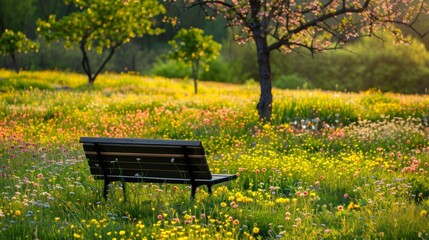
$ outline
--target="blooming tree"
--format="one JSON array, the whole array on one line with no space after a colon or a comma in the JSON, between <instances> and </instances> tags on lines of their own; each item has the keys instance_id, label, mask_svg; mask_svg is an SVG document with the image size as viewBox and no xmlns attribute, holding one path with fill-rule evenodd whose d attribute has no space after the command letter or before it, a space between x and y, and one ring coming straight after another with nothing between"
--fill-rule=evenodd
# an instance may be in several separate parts
<instances>
[{"instance_id":1,"label":"blooming tree","mask_svg":"<svg viewBox=\"0 0 429 240\"><path fill-rule=\"evenodd\" d=\"M301 0L184 0L184 4L190 7L200 6L211 16L219 15L223 16L231 27L236 30L235 39L243 43L253 41L256 47L259 71L260 97L257 107L260 118L266 120L271 119L273 97L272 92L270 57L272 51L277 50L287 53L298 47L306 48L312 53L338 48L341 44L346 43L361 37L374 35L382 31L391 31L397 36L397 40L401 41L401 35L400 26L406 26L416 31L414 27L422 15L429 15L428 0L311 0L307 1Z\"/></svg>"},{"instance_id":2,"label":"blooming tree","mask_svg":"<svg viewBox=\"0 0 429 240\"><path fill-rule=\"evenodd\" d=\"M146 34L160 34L163 30L153 26L155 22L155 16L165 13L165 8L159 4L157 0L66 0L66 3L72 3L81 10L64 17L57 21L55 15L51 15L47 21L38 20L38 31L48 42L63 39L66 48L71 48L77 44L83 55L82 60L82 66L88 77L89 83L91 86L96 78L119 47L128 42L133 38L140 37ZM89 60L88 53L91 49L95 49L97 53L102 53L107 49L109 53L94 74Z\"/></svg>"}]
</instances>

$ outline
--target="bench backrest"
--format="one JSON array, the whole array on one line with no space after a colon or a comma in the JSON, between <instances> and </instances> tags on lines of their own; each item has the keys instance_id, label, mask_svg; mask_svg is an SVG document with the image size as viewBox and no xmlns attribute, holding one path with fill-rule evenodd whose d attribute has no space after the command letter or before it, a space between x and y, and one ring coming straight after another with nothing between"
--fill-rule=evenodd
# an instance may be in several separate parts
<instances>
[{"instance_id":1,"label":"bench backrest","mask_svg":"<svg viewBox=\"0 0 429 240\"><path fill-rule=\"evenodd\" d=\"M211 179L212 177L207 162L204 149L200 141L168 140L138 139L134 138L107 138L83 137L79 140L83 145L90 169L91 174L99 177L114 176L142 177L161 178L194 179Z\"/></svg>"}]
</instances>

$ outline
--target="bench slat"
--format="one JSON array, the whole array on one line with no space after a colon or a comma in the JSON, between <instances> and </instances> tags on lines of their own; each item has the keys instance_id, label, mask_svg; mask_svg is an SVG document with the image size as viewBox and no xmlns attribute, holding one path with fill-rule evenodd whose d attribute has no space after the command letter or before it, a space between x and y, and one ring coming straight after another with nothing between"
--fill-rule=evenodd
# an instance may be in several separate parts
<instances>
[{"instance_id":1,"label":"bench slat","mask_svg":"<svg viewBox=\"0 0 429 240\"><path fill-rule=\"evenodd\" d=\"M109 144L98 144L98 150L102 152L114 152L137 153L155 153L153 154L159 153L163 154L167 153L172 154L184 154L183 147L181 146L175 146L169 145L165 146L143 145L131 145ZM186 147L189 155L205 155L204 149L201 147L190 146L192 147ZM95 144L84 144L83 147L85 151L96 151Z\"/></svg>"},{"instance_id":2,"label":"bench slat","mask_svg":"<svg viewBox=\"0 0 429 240\"><path fill-rule=\"evenodd\" d=\"M190 166L192 171L203 171L210 172L209 167L205 164L198 164L192 163L194 164L189 165L182 163L171 164L171 163L147 162L126 162L121 160L121 161L108 162L104 161L104 167L108 169L114 169L112 168L123 169L134 169L151 170L155 170L159 169L172 171L176 170L181 171L188 171ZM88 163L90 167L100 167L100 164L98 160L89 160Z\"/></svg>"},{"instance_id":3,"label":"bench slat","mask_svg":"<svg viewBox=\"0 0 429 240\"><path fill-rule=\"evenodd\" d=\"M147 177L170 178L180 178L178 179L184 178L189 179L190 177L188 171L183 171L161 170L159 169L155 170L133 169L119 169L115 168L113 169L107 169L107 176L114 175L119 175L125 178L132 177ZM209 172L203 171L194 171L193 173L195 178L202 179L211 179L212 176L207 173ZM96 175L103 175L103 172L101 168L90 168L91 174Z\"/></svg>"},{"instance_id":4,"label":"bench slat","mask_svg":"<svg viewBox=\"0 0 429 240\"><path fill-rule=\"evenodd\" d=\"M113 181L119 181L123 180L127 182L134 182L167 183L174 183L191 184L191 179L187 178L167 178L145 177L123 177L119 175L110 175L109 178ZM237 177L237 175L233 174L213 174L213 177L210 179L195 179L195 182L200 185L215 184L224 182L238 178ZM102 175L94 175L95 180L96 179L104 179Z\"/></svg>"},{"instance_id":5,"label":"bench slat","mask_svg":"<svg viewBox=\"0 0 429 240\"><path fill-rule=\"evenodd\" d=\"M81 137L80 139L80 143L90 143L95 144L93 143L102 144L110 144L108 143L114 144L137 145L154 145L187 146L202 147L202 145L201 141L189 140L165 140L151 139L129 138L114 138L92 137Z\"/></svg>"},{"instance_id":6,"label":"bench slat","mask_svg":"<svg viewBox=\"0 0 429 240\"><path fill-rule=\"evenodd\" d=\"M183 155L179 155L179 157L176 155L149 155L141 154L133 155L135 154L112 155L108 155L101 153L104 161L107 162L112 162L120 159L121 161L128 162L132 162L155 163L163 163L178 164L180 163L185 164L186 160ZM192 160L191 164L207 164L207 159L203 156L188 156ZM98 156L95 152L91 153L91 152L86 154L86 158L90 160L98 160Z\"/></svg>"}]
</instances>

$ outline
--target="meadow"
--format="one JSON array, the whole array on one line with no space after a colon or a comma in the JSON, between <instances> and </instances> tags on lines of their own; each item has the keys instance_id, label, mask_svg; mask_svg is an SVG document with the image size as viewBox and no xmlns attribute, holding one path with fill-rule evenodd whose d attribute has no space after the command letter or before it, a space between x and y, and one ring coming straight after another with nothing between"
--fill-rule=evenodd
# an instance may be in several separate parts
<instances>
[{"instance_id":1,"label":"meadow","mask_svg":"<svg viewBox=\"0 0 429 240\"><path fill-rule=\"evenodd\" d=\"M429 95L402 95L371 90L359 93L336 92L315 90L274 90L273 118L271 122L260 122L255 108L259 95L259 86L254 83L240 85L200 82L198 95L193 95L193 86L190 80L146 77L129 74L103 74L97 80L93 88L88 88L85 76L72 73L49 71L16 73L0 69L0 239L429 239ZM102 182L91 177L79 138L83 136L95 136L201 140L206 150L210 169L215 173L236 173L239 179L215 187L211 196L205 187L199 187L194 202L189 199L190 186L167 184L127 184L127 201L124 201L120 183L113 184L107 202L102 197Z\"/></svg>"}]
</instances>

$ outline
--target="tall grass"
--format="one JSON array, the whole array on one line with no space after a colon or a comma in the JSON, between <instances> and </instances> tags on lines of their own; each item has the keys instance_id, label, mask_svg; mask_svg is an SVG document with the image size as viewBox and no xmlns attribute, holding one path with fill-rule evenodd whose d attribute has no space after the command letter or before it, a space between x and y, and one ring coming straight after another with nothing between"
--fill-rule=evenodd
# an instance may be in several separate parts
<instances>
[{"instance_id":1,"label":"tall grass","mask_svg":"<svg viewBox=\"0 0 429 240\"><path fill-rule=\"evenodd\" d=\"M317 91L275 91L272 123L259 122L255 106L258 99L258 87L252 84L236 85L202 82L199 95L194 95L191 82L129 75L104 74L98 79L93 89L87 89L84 76L58 72L25 72L18 74L2 70L0 74L0 190L0 239L8 239L259 239L428 239L429 184L427 180L429 167L429 96L403 95L370 91L361 94ZM195 201L191 201L189 186L166 184L127 184L127 202L123 196L120 182L112 185L108 202L102 199L102 182L91 178L82 148L78 141L81 136L127 137L202 140L207 152L210 169L215 173L237 173L240 177L235 181L215 187L211 197L204 186L198 190Z\"/></svg>"}]
</instances>

